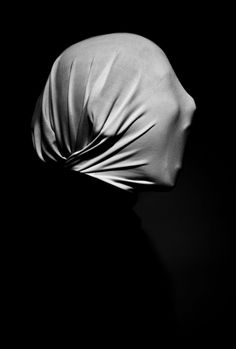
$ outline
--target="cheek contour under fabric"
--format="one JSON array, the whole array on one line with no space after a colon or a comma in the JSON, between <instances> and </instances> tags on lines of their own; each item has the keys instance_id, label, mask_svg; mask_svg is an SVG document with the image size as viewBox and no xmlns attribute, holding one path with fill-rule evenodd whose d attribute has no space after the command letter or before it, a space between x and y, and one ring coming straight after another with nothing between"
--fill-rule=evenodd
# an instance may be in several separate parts
<instances>
[{"instance_id":1,"label":"cheek contour under fabric","mask_svg":"<svg viewBox=\"0 0 236 349\"><path fill-rule=\"evenodd\" d=\"M186 131L190 125L195 108L194 100L184 89L175 74L166 56L158 46L146 38L134 34L116 33L91 38L80 42L68 48L58 57L54 63L44 89L37 102L32 122L32 136L35 149L40 159L46 162L56 162L62 164L65 168L83 173L101 180L123 189L131 191L139 185L174 185L177 172L181 166L182 158L186 136Z\"/></svg>"}]
</instances>

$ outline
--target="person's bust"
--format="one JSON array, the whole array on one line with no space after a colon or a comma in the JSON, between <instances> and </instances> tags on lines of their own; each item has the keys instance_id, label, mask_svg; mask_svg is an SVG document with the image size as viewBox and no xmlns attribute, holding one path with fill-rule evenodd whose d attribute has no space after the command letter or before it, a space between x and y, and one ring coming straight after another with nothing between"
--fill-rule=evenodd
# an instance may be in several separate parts
<instances>
[{"instance_id":1,"label":"person's bust","mask_svg":"<svg viewBox=\"0 0 236 349\"><path fill-rule=\"evenodd\" d=\"M41 253L37 270L44 270L41 278L45 304L52 302L55 313L59 301L64 308L68 303L70 310L62 310L73 319L76 311L94 328L111 328L112 324L123 332L125 327L147 330L154 335L157 328L164 330L171 324L166 298L168 293L162 268L132 209L137 193L144 188L152 188L156 190L174 185L181 165L186 135L196 105L180 83L163 51L155 44L147 39L133 34L117 33L88 39L78 43L65 50L55 61L45 87L37 103L32 122L32 136L36 154L45 164L41 168L42 176L37 176L38 197L35 228L39 237ZM105 320L101 320L100 314L105 315Z\"/></svg>"}]
</instances>

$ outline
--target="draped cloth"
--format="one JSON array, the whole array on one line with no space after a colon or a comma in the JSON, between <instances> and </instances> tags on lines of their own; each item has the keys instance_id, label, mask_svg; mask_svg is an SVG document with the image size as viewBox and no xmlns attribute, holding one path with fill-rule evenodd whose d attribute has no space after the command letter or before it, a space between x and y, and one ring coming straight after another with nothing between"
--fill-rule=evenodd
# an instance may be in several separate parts
<instances>
[{"instance_id":1,"label":"draped cloth","mask_svg":"<svg viewBox=\"0 0 236 349\"><path fill-rule=\"evenodd\" d=\"M54 63L43 91L37 102L32 122L32 138L35 149L40 159L46 162L58 163L70 170L77 171L104 181L125 190L132 191L142 185L157 185L172 186L175 182L176 175L181 166L182 158L186 137L186 131L190 125L195 107L194 99L186 92L174 72L169 61L164 53L156 44L145 38L134 34L122 33L116 33L94 37L80 42L65 50Z\"/></svg>"}]
</instances>

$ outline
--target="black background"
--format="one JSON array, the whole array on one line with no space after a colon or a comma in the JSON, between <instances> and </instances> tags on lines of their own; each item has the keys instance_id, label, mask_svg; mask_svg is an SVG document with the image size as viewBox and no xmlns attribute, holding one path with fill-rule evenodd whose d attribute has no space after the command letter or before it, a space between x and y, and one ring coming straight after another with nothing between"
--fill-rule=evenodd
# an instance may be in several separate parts
<instances>
[{"instance_id":1,"label":"black background","mask_svg":"<svg viewBox=\"0 0 236 349\"><path fill-rule=\"evenodd\" d=\"M9 201L10 213L15 207L18 219L16 242L20 244L20 237L25 222L29 222L32 218L27 216L27 193L33 191L37 175L35 171L35 156L31 146L30 123L36 100L43 88L53 62L64 49L74 43L92 36L115 32L130 32L142 35L152 40L164 50L183 86L195 100L197 107L185 152L183 166L176 187L170 192L158 192L141 193L135 209L142 221L144 229L153 239L159 256L172 281L178 325L177 331L179 338L190 338L193 342L200 338L206 338L210 341L228 341L234 330L233 298L234 294L233 244L232 240L234 227L232 223L233 207L233 177L232 164L234 160L233 145L233 113L230 107L230 86L232 67L230 60L230 53L232 45L230 11L213 6L208 8L196 4L163 8L157 3L148 6L144 3L129 4L119 2L103 5L57 4L54 8L40 2L33 5L14 9L14 16L9 14L8 25L11 30L10 39L7 43L10 47L11 75L9 91L8 117L10 124L10 135L7 135L7 144L12 146L12 151L8 151L7 155L11 163L11 186L13 190Z\"/></svg>"}]
</instances>

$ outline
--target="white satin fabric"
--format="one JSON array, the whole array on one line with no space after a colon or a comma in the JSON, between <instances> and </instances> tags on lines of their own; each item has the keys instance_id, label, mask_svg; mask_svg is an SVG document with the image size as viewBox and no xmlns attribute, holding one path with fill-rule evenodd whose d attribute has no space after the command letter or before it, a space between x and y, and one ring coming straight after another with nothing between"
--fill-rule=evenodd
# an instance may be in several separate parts
<instances>
[{"instance_id":1,"label":"white satin fabric","mask_svg":"<svg viewBox=\"0 0 236 349\"><path fill-rule=\"evenodd\" d=\"M53 161L62 163L65 167L94 177L126 190L132 190L140 184L153 185L174 185L177 171L181 166L182 157L186 136L186 130L190 124L195 107L194 101L181 85L164 53L157 45L145 38L134 34L116 33L91 38L78 43L68 48L56 59L42 94L37 103L32 122L32 134L34 146L39 157L44 161Z\"/></svg>"}]
</instances>

